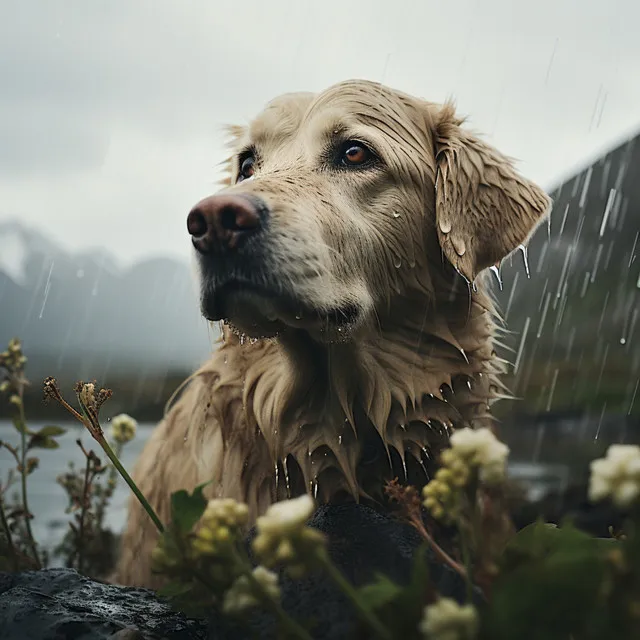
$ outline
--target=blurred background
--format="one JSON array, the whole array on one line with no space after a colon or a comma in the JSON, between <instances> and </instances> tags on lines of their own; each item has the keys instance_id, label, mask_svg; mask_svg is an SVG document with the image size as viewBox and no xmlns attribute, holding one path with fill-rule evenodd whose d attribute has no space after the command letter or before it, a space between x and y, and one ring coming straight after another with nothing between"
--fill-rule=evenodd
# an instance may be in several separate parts
<instances>
[{"instance_id":1,"label":"blurred background","mask_svg":"<svg viewBox=\"0 0 640 640\"><path fill-rule=\"evenodd\" d=\"M247 122L270 98L287 91L319 91L340 80L358 77L378 81L436 102L452 96L471 127L518 162L519 170L548 189L555 202L549 227L540 228L525 254L518 252L506 261L494 285L510 331L503 354L513 363L508 381L517 399L497 404L502 436L512 448L512 470L536 513L559 514L583 504L587 462L612 442L640 442L639 246L640 216L640 39L640 4L632 0L546 0L523 4L504 0L412 1L393 4L380 0L310 3L283 0L232 2L109 1L3 1L0 10L0 346L18 335L28 357L26 411L33 425L65 422L65 417L55 406L42 404L41 379L53 374L68 391L77 379L94 379L115 391L104 411L106 418L125 410L143 423L137 441L126 450L125 463L131 465L173 389L212 351L218 330L201 319L185 221L192 204L215 190L224 156L222 125ZM38 534L54 541L66 525L62 513L67 498L54 480L71 457L81 462L76 430L61 438L62 450L43 451L30 483ZM126 492L120 489L110 514L115 529L122 525ZM0 404L0 439L11 440L10 406ZM0 456L3 472L12 464L6 450Z\"/></svg>"}]
</instances>

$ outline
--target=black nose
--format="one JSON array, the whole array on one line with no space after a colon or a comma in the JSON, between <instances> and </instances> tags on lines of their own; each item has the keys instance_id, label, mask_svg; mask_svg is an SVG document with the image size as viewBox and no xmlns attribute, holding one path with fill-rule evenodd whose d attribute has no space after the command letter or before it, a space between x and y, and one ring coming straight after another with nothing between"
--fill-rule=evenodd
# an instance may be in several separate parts
<instances>
[{"instance_id":1,"label":"black nose","mask_svg":"<svg viewBox=\"0 0 640 640\"><path fill-rule=\"evenodd\" d=\"M197 251L204 254L213 252L217 250L234 250L249 236L254 234L262 228L263 218L267 210L266 206L255 198L250 198L240 195L216 195L205 198L192 209L187 218L187 229L192 238L192 242Z\"/></svg>"}]
</instances>

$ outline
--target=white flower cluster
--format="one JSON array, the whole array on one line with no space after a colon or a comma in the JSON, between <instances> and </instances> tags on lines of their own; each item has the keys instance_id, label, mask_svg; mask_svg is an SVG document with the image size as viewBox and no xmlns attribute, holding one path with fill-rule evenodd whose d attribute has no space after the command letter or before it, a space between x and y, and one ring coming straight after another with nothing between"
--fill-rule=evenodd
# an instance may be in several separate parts
<instances>
[{"instance_id":1,"label":"white flower cluster","mask_svg":"<svg viewBox=\"0 0 640 640\"><path fill-rule=\"evenodd\" d=\"M136 420L127 414L122 413L111 419L111 437L117 442L121 444L125 444L133 439L135 436L138 424Z\"/></svg>"},{"instance_id":2,"label":"white flower cluster","mask_svg":"<svg viewBox=\"0 0 640 640\"><path fill-rule=\"evenodd\" d=\"M486 484L496 484L504 480L506 473L506 463L509 452L509 448L503 443L498 440L490 429L486 428L476 429L464 428L453 433L450 439L452 454L460 459L469 466L478 468L480 480Z\"/></svg>"},{"instance_id":3,"label":"white flower cluster","mask_svg":"<svg viewBox=\"0 0 640 640\"><path fill-rule=\"evenodd\" d=\"M248 522L248 508L246 504L240 503L232 499L211 499L208 504L200 520L200 525L193 541L193 549L202 555L216 555L226 548L226 544L237 537L238 530Z\"/></svg>"},{"instance_id":4,"label":"white flower cluster","mask_svg":"<svg viewBox=\"0 0 640 640\"><path fill-rule=\"evenodd\" d=\"M591 473L589 487L589 499L595 502L610 497L619 508L626 508L637 500L640 494L640 447L635 445L611 445L608 449L605 458L597 459L591 462Z\"/></svg>"},{"instance_id":5,"label":"white flower cluster","mask_svg":"<svg viewBox=\"0 0 640 640\"><path fill-rule=\"evenodd\" d=\"M314 500L306 494L297 498L278 502L270 506L264 515L258 518L256 523L257 535L253 542L253 549L257 556L268 566L274 566L278 564L286 565L293 576L303 575L314 551L324 544L324 536L319 532L306 526L307 521L315 510Z\"/></svg>"},{"instance_id":6,"label":"white flower cluster","mask_svg":"<svg viewBox=\"0 0 640 640\"><path fill-rule=\"evenodd\" d=\"M477 636L479 625L479 616L473 605L468 604L460 606L455 600L447 598L439 598L435 603L426 607L419 629L428 640L471 640Z\"/></svg>"},{"instance_id":7,"label":"white flower cluster","mask_svg":"<svg viewBox=\"0 0 640 640\"><path fill-rule=\"evenodd\" d=\"M262 566L257 566L252 573L253 577L258 584L253 583L246 575L239 577L232 585L225 594L222 608L225 613L232 615L242 613L249 609L258 605L261 599L267 597L278 601L280 597L280 589L278 583L278 575ZM261 594L256 593L257 588L261 590Z\"/></svg>"}]
</instances>

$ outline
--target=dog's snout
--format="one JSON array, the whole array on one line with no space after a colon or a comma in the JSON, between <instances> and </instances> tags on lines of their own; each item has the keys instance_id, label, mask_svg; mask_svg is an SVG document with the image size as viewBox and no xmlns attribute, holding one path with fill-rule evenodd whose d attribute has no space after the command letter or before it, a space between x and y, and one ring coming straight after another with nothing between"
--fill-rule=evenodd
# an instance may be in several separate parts
<instances>
[{"instance_id":1,"label":"dog's snout","mask_svg":"<svg viewBox=\"0 0 640 640\"><path fill-rule=\"evenodd\" d=\"M239 195L218 195L208 197L201 201L192 209L187 218L187 229L192 238L192 242L197 251L201 253L210 253L219 250L232 250L238 247L241 242L261 229L263 224L263 219L267 209L265 205L256 198L251 198Z\"/></svg>"}]
</instances>

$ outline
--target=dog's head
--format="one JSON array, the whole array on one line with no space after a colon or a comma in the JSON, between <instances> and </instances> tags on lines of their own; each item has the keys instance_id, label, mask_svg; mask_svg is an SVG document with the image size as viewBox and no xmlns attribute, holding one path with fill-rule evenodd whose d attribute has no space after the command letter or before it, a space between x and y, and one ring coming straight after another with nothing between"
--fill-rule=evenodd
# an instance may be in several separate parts
<instances>
[{"instance_id":1,"label":"dog's head","mask_svg":"<svg viewBox=\"0 0 640 640\"><path fill-rule=\"evenodd\" d=\"M369 81L342 82L319 94L288 94L276 99L246 128L233 128L233 155L229 163L230 179L223 190L197 204L188 216L188 227L200 264L203 314L211 320L223 319L253 337L273 336L291 329L305 330L321 342L349 338L357 328L385 316L396 300L413 287L429 293L433 269L456 270L469 281L524 243L549 209L550 201L540 188L519 176L508 159L463 128L451 105L425 102Z\"/></svg>"}]
</instances>

